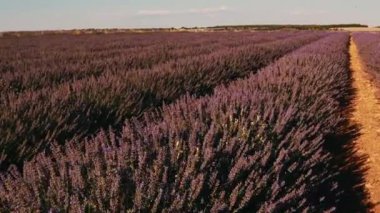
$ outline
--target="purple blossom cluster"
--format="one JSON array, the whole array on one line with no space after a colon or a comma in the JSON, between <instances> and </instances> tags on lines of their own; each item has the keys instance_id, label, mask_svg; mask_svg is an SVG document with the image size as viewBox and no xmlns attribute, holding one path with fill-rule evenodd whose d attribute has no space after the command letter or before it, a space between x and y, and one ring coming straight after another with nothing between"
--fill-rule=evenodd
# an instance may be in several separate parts
<instances>
[{"instance_id":1,"label":"purple blossom cluster","mask_svg":"<svg viewBox=\"0 0 380 213\"><path fill-rule=\"evenodd\" d=\"M18 54L5 53L1 60L2 79L3 91L0 101L0 124L0 146L1 154L0 169L5 170L11 163L21 167L24 161L31 159L34 155L50 146L51 142L56 141L61 144L74 138L80 139L96 134L102 129L113 128L120 131L125 120L174 101L186 94L201 96L212 93L214 87L248 75L267 65L276 59L327 34L322 32L296 32L252 33L243 33L191 34L162 34L142 35L143 39L137 40L135 44L130 44L139 37L132 35L127 36L113 35L109 44L92 35L88 37L89 41L85 43L86 37L71 38L63 37L47 39L54 48L38 44L44 41L36 37L29 50L20 50L26 41L20 40L22 44L14 46ZM0 41L4 49L11 48L6 39ZM10 89L12 85L17 85L17 91ZM67 45L58 42L66 41ZM26 57L25 61L19 57ZM100 67L96 64L106 65Z\"/></svg>"},{"instance_id":2,"label":"purple blossom cluster","mask_svg":"<svg viewBox=\"0 0 380 213\"><path fill-rule=\"evenodd\" d=\"M345 33L334 33L311 43L287 55L245 79L238 80L226 85L217 86L212 94L200 98L195 95L186 95L174 103L163 106L159 113L145 113L143 118L127 120L120 134L113 131L102 131L93 138L82 140L72 140L63 146L56 144L45 152L37 155L24 165L21 173L14 166L0 177L0 206L3 211L54 211L81 212L85 211L104 212L294 212L333 211L335 206L327 204L327 194L339 194L338 187L333 181L334 174L330 164L332 157L323 147L326 137L337 129L340 122L341 100L347 94L349 86L348 57L348 47L349 35ZM320 183L330 183L328 190L319 191ZM248 51L239 56L250 58ZM279 51L283 48L269 46Z\"/></svg>"},{"instance_id":3,"label":"purple blossom cluster","mask_svg":"<svg viewBox=\"0 0 380 213\"><path fill-rule=\"evenodd\" d=\"M359 33L354 33L353 35L353 39L359 50L361 58L362 56L363 61L368 68L368 72L370 73L373 78L375 83L380 87L380 33L361 32Z\"/></svg>"}]
</instances>

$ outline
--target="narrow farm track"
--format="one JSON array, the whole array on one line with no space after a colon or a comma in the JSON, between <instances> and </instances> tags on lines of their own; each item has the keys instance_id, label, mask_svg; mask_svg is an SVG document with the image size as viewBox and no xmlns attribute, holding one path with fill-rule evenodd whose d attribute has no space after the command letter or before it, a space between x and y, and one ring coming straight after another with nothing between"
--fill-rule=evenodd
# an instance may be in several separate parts
<instances>
[{"instance_id":1,"label":"narrow farm track","mask_svg":"<svg viewBox=\"0 0 380 213\"><path fill-rule=\"evenodd\" d=\"M359 153L368 156L368 159L365 166L368 169L365 175L365 186L368 191L370 197L370 201L374 206L374 212L380 212L380 107L379 100L375 97L376 88L365 71L365 67L361 59L356 45L351 37L350 53L351 57L351 66L353 81L353 86L356 91L356 95L353 101L353 114L352 121L360 126L360 135L355 143Z\"/></svg>"}]
</instances>

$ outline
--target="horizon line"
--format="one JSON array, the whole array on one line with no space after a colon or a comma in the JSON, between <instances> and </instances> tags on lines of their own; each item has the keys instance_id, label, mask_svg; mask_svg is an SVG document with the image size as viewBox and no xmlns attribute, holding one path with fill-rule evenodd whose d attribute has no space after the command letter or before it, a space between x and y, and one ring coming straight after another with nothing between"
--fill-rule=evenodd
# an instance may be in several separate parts
<instances>
[{"instance_id":1,"label":"horizon line","mask_svg":"<svg viewBox=\"0 0 380 213\"><path fill-rule=\"evenodd\" d=\"M91 27L85 28L63 28L47 29L25 30L11 30L1 31L0 29L0 33L10 33L33 32L47 32L64 31L87 30L139 30L162 29L179 29L183 28L187 29L204 28L231 27L242 27L246 26L247 27L252 26L250 27L271 26L316 26L345 25L361 25L357 27L364 27L369 28L376 27L380 27L380 25L371 25L359 23L344 23L338 24L334 23L330 24L290 24L292 23L284 24L274 24L270 23L272 24L231 24L207 26L166 26L158 27L160 26L150 27Z\"/></svg>"}]
</instances>

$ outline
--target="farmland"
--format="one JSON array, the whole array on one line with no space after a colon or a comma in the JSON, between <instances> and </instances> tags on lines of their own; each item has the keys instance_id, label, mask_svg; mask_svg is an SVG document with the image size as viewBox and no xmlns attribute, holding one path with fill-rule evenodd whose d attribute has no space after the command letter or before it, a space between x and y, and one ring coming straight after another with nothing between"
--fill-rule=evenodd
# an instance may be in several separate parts
<instances>
[{"instance_id":1,"label":"farmland","mask_svg":"<svg viewBox=\"0 0 380 213\"><path fill-rule=\"evenodd\" d=\"M353 32L277 30L253 32L163 32L92 34L55 34L0 38L0 212L11 212L129 212L279 212L364 211L374 207L378 201L380 171L377 165L380 148L376 143L380 130L378 97L380 85L380 33ZM371 122L361 116L370 106L375 118ZM365 160L362 154L372 159L368 175L364 173ZM357 153L357 144L371 144L372 149L361 148L364 153ZM371 105L361 100L360 96L372 98ZM362 73L368 74L361 81ZM366 183L372 184L369 190Z\"/></svg>"}]
</instances>

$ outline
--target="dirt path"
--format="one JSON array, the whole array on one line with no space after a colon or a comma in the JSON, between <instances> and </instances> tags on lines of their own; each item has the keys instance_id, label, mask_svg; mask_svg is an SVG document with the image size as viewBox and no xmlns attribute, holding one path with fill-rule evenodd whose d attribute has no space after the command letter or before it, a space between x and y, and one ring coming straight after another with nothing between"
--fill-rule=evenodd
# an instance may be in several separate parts
<instances>
[{"instance_id":1,"label":"dirt path","mask_svg":"<svg viewBox=\"0 0 380 213\"><path fill-rule=\"evenodd\" d=\"M353 79L353 86L356 90L356 96L353 102L354 110L352 120L360 126L360 135L356 142L356 145L360 154L364 154L368 156L368 159L365 166L369 168L365 176L365 186L369 193L371 203L375 205L374 210L376 212L380 212L380 105L378 100L375 96L376 88L371 82L367 73L366 72L358 52L356 44L351 40L350 50L352 75Z\"/></svg>"}]
</instances>

